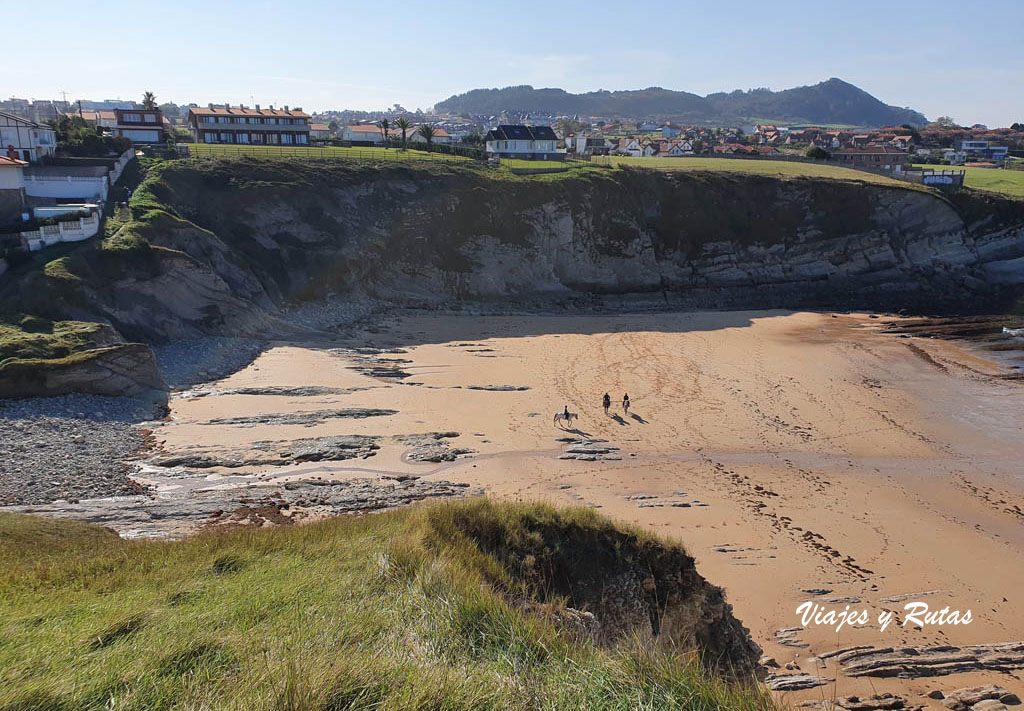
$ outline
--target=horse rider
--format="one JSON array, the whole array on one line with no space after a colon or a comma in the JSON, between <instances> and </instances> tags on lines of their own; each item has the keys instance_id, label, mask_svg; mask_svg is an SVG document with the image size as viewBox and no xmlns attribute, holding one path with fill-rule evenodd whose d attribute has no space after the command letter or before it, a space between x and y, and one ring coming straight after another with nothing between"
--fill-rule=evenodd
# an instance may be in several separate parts
<instances>
[{"instance_id":1,"label":"horse rider","mask_svg":"<svg viewBox=\"0 0 1024 711\"><path fill-rule=\"evenodd\" d=\"M611 399L609 393L606 392L603 397L603 408L606 415L607 415L609 409L611 404Z\"/></svg>"},{"instance_id":2,"label":"horse rider","mask_svg":"<svg viewBox=\"0 0 1024 711\"><path fill-rule=\"evenodd\" d=\"M630 399L627 392L627 394L624 394L623 401L623 409L626 414L628 414L630 405Z\"/></svg>"},{"instance_id":3,"label":"horse rider","mask_svg":"<svg viewBox=\"0 0 1024 711\"><path fill-rule=\"evenodd\" d=\"M563 414L564 419L568 422L570 421L570 414L568 409L568 405L565 405L564 409Z\"/></svg>"}]
</instances>

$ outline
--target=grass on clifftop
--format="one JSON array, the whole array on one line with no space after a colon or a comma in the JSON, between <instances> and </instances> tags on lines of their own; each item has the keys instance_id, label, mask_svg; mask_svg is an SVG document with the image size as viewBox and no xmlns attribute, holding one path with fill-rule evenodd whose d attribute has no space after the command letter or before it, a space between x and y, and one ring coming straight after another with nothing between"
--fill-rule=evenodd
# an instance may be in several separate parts
<instances>
[{"instance_id":1,"label":"grass on clifftop","mask_svg":"<svg viewBox=\"0 0 1024 711\"><path fill-rule=\"evenodd\" d=\"M686 157L672 158L615 156L598 160L620 167L631 167L698 172L716 172L771 176L783 178L816 178L862 182L906 189L920 186L873 173L826 164L764 159L713 158L707 157Z\"/></svg>"},{"instance_id":2,"label":"grass on clifftop","mask_svg":"<svg viewBox=\"0 0 1024 711\"><path fill-rule=\"evenodd\" d=\"M518 583L503 563L457 532L459 520L501 531L509 542L530 539L529 521L615 531L612 525L589 510L503 505L478 500L455 504L424 505L379 515L333 519L310 525L203 535L180 542L124 541L107 529L71 522L0 513L0 710L191 709L388 710L459 709L659 709L771 711L771 700L752 686L731 685L707 674L691 655L628 643L605 649L555 631L553 623L510 603Z\"/></svg>"},{"instance_id":3,"label":"grass on clifftop","mask_svg":"<svg viewBox=\"0 0 1024 711\"><path fill-rule=\"evenodd\" d=\"M913 167L935 170L965 170L965 186L969 188L994 192L1018 198L1024 198L1024 170L1013 170L943 165L922 165Z\"/></svg>"},{"instance_id":4,"label":"grass on clifftop","mask_svg":"<svg viewBox=\"0 0 1024 711\"><path fill-rule=\"evenodd\" d=\"M7 323L0 321L0 366L10 359L61 359L77 351L95 346L95 335L102 328L100 324L71 321L50 322L44 319L25 315L15 323Z\"/></svg>"}]
</instances>

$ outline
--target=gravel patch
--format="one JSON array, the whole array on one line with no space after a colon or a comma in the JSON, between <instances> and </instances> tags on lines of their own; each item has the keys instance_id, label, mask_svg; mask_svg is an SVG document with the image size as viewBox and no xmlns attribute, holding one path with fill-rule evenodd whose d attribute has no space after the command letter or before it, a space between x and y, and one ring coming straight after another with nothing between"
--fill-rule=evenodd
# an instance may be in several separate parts
<instances>
[{"instance_id":1,"label":"gravel patch","mask_svg":"<svg viewBox=\"0 0 1024 711\"><path fill-rule=\"evenodd\" d=\"M86 395L68 395L59 397L12 400L0 400L0 505L27 505L138 493L139 489L128 477L138 469L132 460L145 444L145 435L133 423L162 416L161 407L140 400Z\"/></svg>"},{"instance_id":2,"label":"gravel patch","mask_svg":"<svg viewBox=\"0 0 1024 711\"><path fill-rule=\"evenodd\" d=\"M153 347L161 373L170 388L179 389L223 378L248 366L262 352L263 344L259 340L231 337L203 337L178 340L168 344Z\"/></svg>"}]
</instances>

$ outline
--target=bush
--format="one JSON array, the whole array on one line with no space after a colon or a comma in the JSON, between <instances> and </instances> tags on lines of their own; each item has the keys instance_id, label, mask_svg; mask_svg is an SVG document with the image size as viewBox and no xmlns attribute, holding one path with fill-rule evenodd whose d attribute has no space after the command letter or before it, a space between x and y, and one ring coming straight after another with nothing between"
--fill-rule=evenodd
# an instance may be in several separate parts
<instances>
[{"instance_id":1,"label":"bush","mask_svg":"<svg viewBox=\"0 0 1024 711\"><path fill-rule=\"evenodd\" d=\"M830 153L823 149L817 146L810 146L805 153L806 157L818 160L827 160L831 157Z\"/></svg>"}]
</instances>

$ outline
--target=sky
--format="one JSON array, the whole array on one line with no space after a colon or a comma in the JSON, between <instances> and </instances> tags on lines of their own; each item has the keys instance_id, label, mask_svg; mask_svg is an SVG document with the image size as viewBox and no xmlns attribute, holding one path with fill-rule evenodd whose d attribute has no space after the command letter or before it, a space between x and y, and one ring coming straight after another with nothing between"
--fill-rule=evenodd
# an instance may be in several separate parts
<instances>
[{"instance_id":1,"label":"sky","mask_svg":"<svg viewBox=\"0 0 1024 711\"><path fill-rule=\"evenodd\" d=\"M947 114L963 125L1005 126L1024 119L1024 8L1022 0L860 2L852 3L734 0L728 3L676 1L637 6L603 0L519 0L514 3L449 0L391 2L302 0L178 0L167 3L50 0L43 5L5 0L0 5L3 26L44 28L4 51L19 54L0 82L0 95L27 98L139 99L144 91L153 91L160 101L302 106L305 110L348 109L381 110L398 103L408 109L424 108L464 90L524 84L562 88L573 92L661 87L700 94L763 87L779 90L836 77L857 85L888 104L913 107L931 119ZM46 51L32 49L37 39Z\"/></svg>"}]
</instances>

